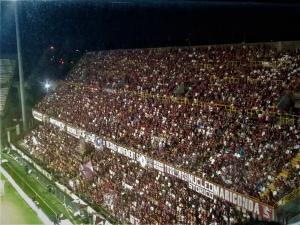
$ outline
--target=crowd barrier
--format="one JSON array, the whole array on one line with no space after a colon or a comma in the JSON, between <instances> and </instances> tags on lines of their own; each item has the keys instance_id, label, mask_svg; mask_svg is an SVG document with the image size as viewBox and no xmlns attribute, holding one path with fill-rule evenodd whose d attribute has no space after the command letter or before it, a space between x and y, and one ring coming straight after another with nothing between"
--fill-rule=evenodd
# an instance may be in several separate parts
<instances>
[{"instance_id":1,"label":"crowd barrier","mask_svg":"<svg viewBox=\"0 0 300 225\"><path fill-rule=\"evenodd\" d=\"M39 121L46 123L49 123L57 127L61 130L69 134L78 139L82 139L86 142L93 144L97 150L102 151L104 146L113 152L125 156L131 160L133 160L141 166L156 170L160 172L168 174L188 183L190 189L194 190L194 191L211 199L218 198L224 200L233 204L252 213L261 219L268 220L274 220L274 207L259 201L258 199L245 195L223 187L222 186L209 181L209 178L205 177L200 178L188 172L161 161L156 160L137 150L128 149L128 148L117 144L110 139L101 137L72 125L48 116L33 109L32 113L34 118Z\"/></svg>"}]
</instances>

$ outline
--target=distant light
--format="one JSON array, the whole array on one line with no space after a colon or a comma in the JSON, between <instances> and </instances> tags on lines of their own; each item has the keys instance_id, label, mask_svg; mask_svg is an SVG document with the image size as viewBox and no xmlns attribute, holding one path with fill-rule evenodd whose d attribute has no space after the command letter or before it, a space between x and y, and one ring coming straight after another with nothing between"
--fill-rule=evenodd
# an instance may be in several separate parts
<instances>
[{"instance_id":1,"label":"distant light","mask_svg":"<svg viewBox=\"0 0 300 225\"><path fill-rule=\"evenodd\" d=\"M49 88L50 90L51 84L48 82L50 81L46 81L44 85L45 88L48 93Z\"/></svg>"},{"instance_id":2,"label":"distant light","mask_svg":"<svg viewBox=\"0 0 300 225\"><path fill-rule=\"evenodd\" d=\"M50 49L53 50L54 50L54 46L51 46Z\"/></svg>"}]
</instances>

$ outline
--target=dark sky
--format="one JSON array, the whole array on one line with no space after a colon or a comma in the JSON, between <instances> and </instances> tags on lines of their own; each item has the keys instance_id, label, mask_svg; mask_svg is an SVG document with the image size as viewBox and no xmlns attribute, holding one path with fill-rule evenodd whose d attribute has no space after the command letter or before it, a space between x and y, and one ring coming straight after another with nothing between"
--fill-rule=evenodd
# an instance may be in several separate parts
<instances>
[{"instance_id":1,"label":"dark sky","mask_svg":"<svg viewBox=\"0 0 300 225\"><path fill-rule=\"evenodd\" d=\"M300 31L299 27L300 17L300 4L286 1L263 1L223 1L169 1L165 2L157 1L122 1L116 0L112 1L81 2L61 1L27 1L19 2L20 14L20 21L22 44L25 49L29 48L33 51L38 51L50 45L54 45L66 48L101 49L146 47L180 45L195 44L216 43L268 41L273 40L293 40L300 39ZM15 33L12 2L1 1L1 52L15 52Z\"/></svg>"},{"instance_id":2,"label":"dark sky","mask_svg":"<svg viewBox=\"0 0 300 225\"><path fill-rule=\"evenodd\" d=\"M132 1L116 0L112 1L18 1L22 45L24 56L27 60L31 59L32 65L41 58L47 48L53 45L61 56L77 49L81 51L88 50L169 46L180 45L196 45L212 43L235 43L244 41L248 42L284 40L300 40L300 31L299 27L300 17L300 6L299 1L286 0L260 1L245 1L239 0L227 1L223 0L215 1L170 1L146 0ZM1 8L0 45L2 54L16 52L15 28L12 2L0 1Z\"/></svg>"}]
</instances>

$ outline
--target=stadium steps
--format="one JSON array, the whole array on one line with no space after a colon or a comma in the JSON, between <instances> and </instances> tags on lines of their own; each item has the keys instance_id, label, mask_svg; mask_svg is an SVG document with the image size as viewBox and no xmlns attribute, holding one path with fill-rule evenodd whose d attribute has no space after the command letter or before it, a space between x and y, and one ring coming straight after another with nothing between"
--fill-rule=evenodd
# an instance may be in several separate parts
<instances>
[{"instance_id":1,"label":"stadium steps","mask_svg":"<svg viewBox=\"0 0 300 225\"><path fill-rule=\"evenodd\" d=\"M4 113L5 106L11 82L10 82L13 76L15 71L15 67L16 63L15 60L11 59L9 59L1 58L0 61L0 115L1 117Z\"/></svg>"},{"instance_id":2,"label":"stadium steps","mask_svg":"<svg viewBox=\"0 0 300 225\"><path fill-rule=\"evenodd\" d=\"M289 172L288 171L285 167L278 175L274 180L266 189L261 195L262 196L266 196L270 191L272 192L276 190L276 186L275 185L276 181L282 178L283 178L285 181L288 177ZM291 159L290 163L294 169L300 162L300 153L297 153L297 155Z\"/></svg>"}]
</instances>

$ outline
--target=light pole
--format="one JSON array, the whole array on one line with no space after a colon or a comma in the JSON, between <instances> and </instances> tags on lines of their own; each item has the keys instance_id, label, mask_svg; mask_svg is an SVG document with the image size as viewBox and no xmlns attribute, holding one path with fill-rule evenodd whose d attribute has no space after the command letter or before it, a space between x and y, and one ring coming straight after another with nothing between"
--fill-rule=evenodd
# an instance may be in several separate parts
<instances>
[{"instance_id":1,"label":"light pole","mask_svg":"<svg viewBox=\"0 0 300 225\"><path fill-rule=\"evenodd\" d=\"M18 9L17 2L15 2L15 12L14 10L15 18L16 36L17 46L18 64L19 76L20 94L21 102L22 116L23 126L23 130L24 132L27 128L26 111L25 106L24 87L23 70L22 59L21 50L21 46L19 34L19 28L18 13Z\"/></svg>"}]
</instances>

